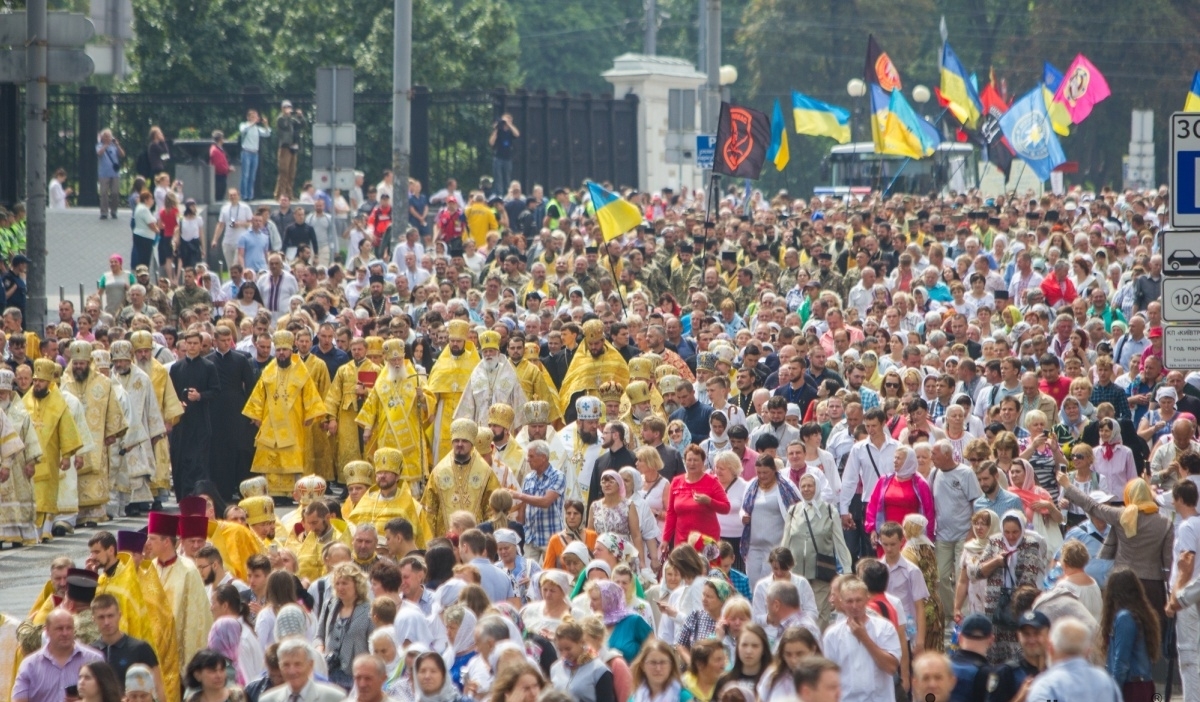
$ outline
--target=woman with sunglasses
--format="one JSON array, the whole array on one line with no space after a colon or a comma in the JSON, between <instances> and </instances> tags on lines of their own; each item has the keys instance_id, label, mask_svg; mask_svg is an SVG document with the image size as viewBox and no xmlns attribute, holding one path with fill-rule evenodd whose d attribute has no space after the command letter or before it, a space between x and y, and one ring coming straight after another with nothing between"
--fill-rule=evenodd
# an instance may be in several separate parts
<instances>
[{"instance_id":1,"label":"woman with sunglasses","mask_svg":"<svg viewBox=\"0 0 1200 702\"><path fill-rule=\"evenodd\" d=\"M883 400L890 398L900 399L903 395L903 387L899 373L895 369L885 371L881 381L881 390L880 399Z\"/></svg>"}]
</instances>

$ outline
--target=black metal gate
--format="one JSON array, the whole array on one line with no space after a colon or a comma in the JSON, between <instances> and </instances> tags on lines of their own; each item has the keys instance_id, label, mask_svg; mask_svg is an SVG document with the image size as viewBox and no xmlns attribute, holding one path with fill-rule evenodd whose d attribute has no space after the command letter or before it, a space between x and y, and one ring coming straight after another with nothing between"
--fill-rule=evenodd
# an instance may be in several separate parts
<instances>
[{"instance_id":1,"label":"black metal gate","mask_svg":"<svg viewBox=\"0 0 1200 702\"><path fill-rule=\"evenodd\" d=\"M522 136L517 142L513 173L528 193L535 183L547 188L578 186L585 177L625 185L637 185L637 98L520 91L434 91L418 86L413 91L411 176L423 182L428 193L439 189L448 178L456 178L465 191L477 186L481 177L492 173L492 157L488 139L493 122L504 112L511 112ZM216 128L224 131L229 142L236 143L238 126L250 107L274 118L283 99L288 99L308 115L313 114L314 95L277 94L250 87L239 92L191 94L102 93L88 86L72 90L52 89L48 103L48 171L65 168L78 206L98 206L96 140L99 130L111 128L125 149L123 193L129 190L138 153L146 148L149 129L158 125L176 146L172 150L174 161L200 150ZM390 93L360 93L355 95L355 118L358 132L357 165L372 183L391 165L392 102ZM0 201L7 204L24 196L24 149L23 90L16 100L0 95L0 124L9 138L0 140ZM277 167L275 149L269 145L260 155L257 193L272 191ZM311 172L311 146L305 141L298 157L298 184L305 182Z\"/></svg>"}]
</instances>

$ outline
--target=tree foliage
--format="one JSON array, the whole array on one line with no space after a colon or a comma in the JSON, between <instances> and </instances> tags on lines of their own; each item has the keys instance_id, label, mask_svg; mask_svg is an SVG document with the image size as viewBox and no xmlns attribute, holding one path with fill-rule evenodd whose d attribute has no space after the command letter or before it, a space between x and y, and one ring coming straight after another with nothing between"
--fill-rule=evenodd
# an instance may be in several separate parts
<instances>
[{"instance_id":1,"label":"tree foliage","mask_svg":"<svg viewBox=\"0 0 1200 702\"><path fill-rule=\"evenodd\" d=\"M262 27L256 23L252 6L233 0L133 0L136 40L130 53L130 64L135 74L131 86L145 92L237 92L247 85L265 86L267 75L263 53L260 49L264 36Z\"/></svg>"}]
</instances>

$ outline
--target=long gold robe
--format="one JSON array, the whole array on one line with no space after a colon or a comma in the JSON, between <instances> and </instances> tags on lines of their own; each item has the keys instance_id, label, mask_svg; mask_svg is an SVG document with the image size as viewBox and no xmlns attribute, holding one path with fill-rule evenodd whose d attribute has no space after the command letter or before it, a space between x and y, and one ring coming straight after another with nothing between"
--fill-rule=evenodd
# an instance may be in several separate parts
<instances>
[{"instance_id":1,"label":"long gold robe","mask_svg":"<svg viewBox=\"0 0 1200 702\"><path fill-rule=\"evenodd\" d=\"M411 364L407 364L405 376L394 381L389 379L387 366L381 373L356 418L357 426L370 431L371 436L365 447L364 456L372 456L379 447L395 448L402 452L406 474L419 475L425 479L432 464L427 443L423 434L423 428L429 421L428 408L433 406L434 396L420 387L425 379L415 374ZM419 391L424 397L425 412L418 412L416 401Z\"/></svg>"},{"instance_id":2,"label":"long gold robe","mask_svg":"<svg viewBox=\"0 0 1200 702\"><path fill-rule=\"evenodd\" d=\"M468 389L463 393L454 414L456 418L469 418L482 428L487 426L491 407L496 404L505 404L514 409L512 431L518 431L524 424L524 406L527 400L513 366L503 358L496 358L496 368L492 371L486 370L486 362L482 361L473 370L470 376Z\"/></svg>"},{"instance_id":3,"label":"long gold robe","mask_svg":"<svg viewBox=\"0 0 1200 702\"><path fill-rule=\"evenodd\" d=\"M153 450L154 438L165 435L166 427L148 375L138 367L131 367L128 374L114 373L115 384L125 391L129 413L127 431L120 441L109 447L112 470L119 491L126 493L130 502L141 503L152 501L151 483L157 466Z\"/></svg>"},{"instance_id":4,"label":"long gold robe","mask_svg":"<svg viewBox=\"0 0 1200 702\"><path fill-rule=\"evenodd\" d=\"M305 474L315 474L328 481L333 481L336 477L334 466L334 451L333 440L322 426L323 419L309 427L310 441L307 456L309 461ZM309 354L303 361L321 398L326 398L331 385L331 380L328 367L324 361L314 354Z\"/></svg>"},{"instance_id":5,"label":"long gold robe","mask_svg":"<svg viewBox=\"0 0 1200 702\"><path fill-rule=\"evenodd\" d=\"M19 621L8 615L0 614L0 689L7 699L15 680L17 669L15 662L19 648L17 636Z\"/></svg>"},{"instance_id":6,"label":"long gold robe","mask_svg":"<svg viewBox=\"0 0 1200 702\"><path fill-rule=\"evenodd\" d=\"M425 508L413 498L409 485L404 481L400 481L395 494L390 498L383 498L380 490L377 486L369 489L358 502L346 520L358 526L365 524L373 524L379 534L384 534L386 522L394 518L403 517L413 524L415 548L424 549L433 536L428 520Z\"/></svg>"},{"instance_id":7,"label":"long gold robe","mask_svg":"<svg viewBox=\"0 0 1200 702\"><path fill-rule=\"evenodd\" d=\"M463 393L467 390L472 371L480 360L479 354L469 341L462 354L455 357L448 346L444 348L434 364L426 388L436 397L430 429L433 461L436 466L445 456L450 455L451 437L450 428Z\"/></svg>"},{"instance_id":8,"label":"long gold robe","mask_svg":"<svg viewBox=\"0 0 1200 702\"><path fill-rule=\"evenodd\" d=\"M208 525L209 542L220 552L226 570L235 578L244 581L248 580L247 559L257 554L267 554L268 550L266 546L249 527L238 523L222 520L209 520Z\"/></svg>"},{"instance_id":9,"label":"long gold robe","mask_svg":"<svg viewBox=\"0 0 1200 702\"><path fill-rule=\"evenodd\" d=\"M86 380L81 383L69 372L64 374L62 390L75 396L83 406L88 427L93 436L94 449L83 456L83 463L78 469L79 519L83 521L108 521L105 506L109 500L110 456L107 442L121 438L128 430L124 413L110 379L92 368Z\"/></svg>"},{"instance_id":10,"label":"long gold robe","mask_svg":"<svg viewBox=\"0 0 1200 702\"><path fill-rule=\"evenodd\" d=\"M66 402L57 388L52 386L46 397L38 400L31 389L22 400L42 446L42 455L36 466L33 481L36 509L39 526L50 520L58 511L58 492L61 459L72 457L83 445Z\"/></svg>"},{"instance_id":11,"label":"long gold robe","mask_svg":"<svg viewBox=\"0 0 1200 702\"><path fill-rule=\"evenodd\" d=\"M361 407L357 394L358 375L360 371L373 372L381 372L380 367L370 360L364 359L359 365L352 361L342 365L334 376L325 397L326 404L338 423L336 435L335 460L339 482L345 483L344 467L349 462L363 459L359 430L356 420Z\"/></svg>"},{"instance_id":12,"label":"long gold robe","mask_svg":"<svg viewBox=\"0 0 1200 702\"><path fill-rule=\"evenodd\" d=\"M306 452L309 444L306 423L323 419L326 414L326 406L312 381L304 364L295 361L286 369L281 369L273 359L264 369L243 410L244 415L260 423L255 441L256 449L251 470L256 473L266 474L269 492L273 496L291 496L297 476L301 475L307 466Z\"/></svg>"},{"instance_id":13,"label":"long gold robe","mask_svg":"<svg viewBox=\"0 0 1200 702\"><path fill-rule=\"evenodd\" d=\"M614 380L624 386L629 385L629 368L621 354L609 343L605 341L603 354L598 358L594 358L584 346L577 350L565 376L559 393L560 409L565 415L568 411L574 395L580 392L595 394L602 383Z\"/></svg>"},{"instance_id":14,"label":"long gold robe","mask_svg":"<svg viewBox=\"0 0 1200 702\"><path fill-rule=\"evenodd\" d=\"M111 578L101 571L96 594L109 594L115 597L120 605L121 616L120 627L127 635L146 641L153 647L158 658L168 699L177 699L180 693L181 669L173 612L168 603L156 570L146 561L141 569L134 563L131 555L127 553L118 553L119 565Z\"/></svg>"},{"instance_id":15,"label":"long gold robe","mask_svg":"<svg viewBox=\"0 0 1200 702\"><path fill-rule=\"evenodd\" d=\"M539 364L535 363L523 358L515 367L516 372L527 401L546 401L550 407L549 423L554 424L560 421L563 416L558 396L548 372Z\"/></svg>"},{"instance_id":16,"label":"long gold robe","mask_svg":"<svg viewBox=\"0 0 1200 702\"><path fill-rule=\"evenodd\" d=\"M423 500L430 526L435 536L443 536L449 531L449 514L462 510L470 512L475 515L477 521L483 521L489 512L488 505L492 493L500 486L493 470L473 449L470 462L462 466L455 463L453 453L448 453L433 470L423 495Z\"/></svg>"},{"instance_id":17,"label":"long gold robe","mask_svg":"<svg viewBox=\"0 0 1200 702\"><path fill-rule=\"evenodd\" d=\"M178 556L173 563L164 567L154 560L154 566L174 617L176 640L180 664L186 667L186 662L191 660L194 654L207 646L208 632L212 624L210 601L206 594L202 577L193 562L184 556Z\"/></svg>"},{"instance_id":18,"label":"long gold robe","mask_svg":"<svg viewBox=\"0 0 1200 702\"><path fill-rule=\"evenodd\" d=\"M154 358L147 364L137 364L141 369L149 374L153 385L155 398L158 402L163 420L168 429L178 423L185 411L170 380L167 368ZM154 445L155 470L151 483L152 491L171 490L172 480L169 439L169 435Z\"/></svg>"},{"instance_id":19,"label":"long gold robe","mask_svg":"<svg viewBox=\"0 0 1200 702\"><path fill-rule=\"evenodd\" d=\"M40 459L42 452L39 439L23 402L18 398L10 403L7 413L8 418L24 446L20 451L12 456L11 463L12 474L9 480L0 484L0 541L32 545L38 541L33 483L25 474L24 467L29 463L36 463Z\"/></svg>"}]
</instances>

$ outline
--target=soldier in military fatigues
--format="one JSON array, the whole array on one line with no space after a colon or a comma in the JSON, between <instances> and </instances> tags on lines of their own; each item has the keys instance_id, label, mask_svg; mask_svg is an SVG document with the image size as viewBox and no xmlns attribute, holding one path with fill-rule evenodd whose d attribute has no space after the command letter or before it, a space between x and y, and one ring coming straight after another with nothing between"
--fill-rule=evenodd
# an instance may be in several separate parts
<instances>
[{"instance_id":1,"label":"soldier in military fatigues","mask_svg":"<svg viewBox=\"0 0 1200 702\"><path fill-rule=\"evenodd\" d=\"M766 243L759 243L756 247L756 260L751 266L755 271L757 280L762 281L774 281L778 279L781 270L779 265L771 259L771 255L770 246Z\"/></svg>"},{"instance_id":2,"label":"soldier in military fatigues","mask_svg":"<svg viewBox=\"0 0 1200 702\"><path fill-rule=\"evenodd\" d=\"M741 269L738 273L738 286L733 293L733 299L738 313L744 316L749 306L757 300L758 290L754 283L755 278L754 269L748 266Z\"/></svg>"},{"instance_id":3,"label":"soldier in military fatigues","mask_svg":"<svg viewBox=\"0 0 1200 702\"><path fill-rule=\"evenodd\" d=\"M694 247L690 242L684 241L679 246L679 265L671 272L669 287L681 306L687 306L688 301L689 289L693 283L699 286L699 280L702 276L702 270L694 261L693 257Z\"/></svg>"},{"instance_id":4,"label":"soldier in military fatigues","mask_svg":"<svg viewBox=\"0 0 1200 702\"><path fill-rule=\"evenodd\" d=\"M816 274L812 277L820 286L821 290L829 290L835 292L839 298L843 298L844 284L842 276L840 276L832 269L832 255L828 252L823 252L818 255L818 268Z\"/></svg>"}]
</instances>

